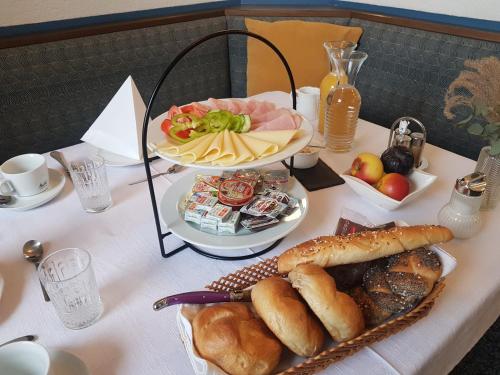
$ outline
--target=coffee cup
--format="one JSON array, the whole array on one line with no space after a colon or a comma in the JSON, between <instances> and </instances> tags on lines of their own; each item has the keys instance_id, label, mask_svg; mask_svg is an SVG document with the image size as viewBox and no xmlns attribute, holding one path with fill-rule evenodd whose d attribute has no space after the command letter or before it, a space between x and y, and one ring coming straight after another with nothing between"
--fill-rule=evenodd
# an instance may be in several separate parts
<instances>
[{"instance_id":1,"label":"coffee cup","mask_svg":"<svg viewBox=\"0 0 500 375\"><path fill-rule=\"evenodd\" d=\"M317 87L306 86L300 88L296 90L297 98L297 111L305 117L309 121L314 124L318 119L319 106L320 94L320 89Z\"/></svg>"},{"instance_id":2,"label":"coffee cup","mask_svg":"<svg viewBox=\"0 0 500 375\"><path fill-rule=\"evenodd\" d=\"M45 375L49 374L50 364L50 359L49 354L44 347L34 342L25 341L23 342L16 342L0 347L0 374L19 375Z\"/></svg>"},{"instance_id":3,"label":"coffee cup","mask_svg":"<svg viewBox=\"0 0 500 375\"><path fill-rule=\"evenodd\" d=\"M16 195L21 197L32 196L41 193L47 189L49 184L49 178L48 169L45 158L39 154L23 154L12 158L3 163L0 167L0 171L5 180L0 183L0 192L3 194Z\"/></svg>"}]
</instances>

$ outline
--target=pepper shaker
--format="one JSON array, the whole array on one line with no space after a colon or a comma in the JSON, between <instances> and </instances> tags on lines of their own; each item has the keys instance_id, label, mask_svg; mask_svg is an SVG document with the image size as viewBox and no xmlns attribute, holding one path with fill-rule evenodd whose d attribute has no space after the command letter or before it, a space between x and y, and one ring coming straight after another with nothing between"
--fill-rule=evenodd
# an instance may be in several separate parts
<instances>
[{"instance_id":1,"label":"pepper shaker","mask_svg":"<svg viewBox=\"0 0 500 375\"><path fill-rule=\"evenodd\" d=\"M449 228L453 233L455 237L463 239L471 237L477 233L481 226L481 219L479 211L483 193L486 187L486 178L484 173L475 172L457 180L450 199L449 203L442 208L438 214L438 220L440 224Z\"/></svg>"}]
</instances>

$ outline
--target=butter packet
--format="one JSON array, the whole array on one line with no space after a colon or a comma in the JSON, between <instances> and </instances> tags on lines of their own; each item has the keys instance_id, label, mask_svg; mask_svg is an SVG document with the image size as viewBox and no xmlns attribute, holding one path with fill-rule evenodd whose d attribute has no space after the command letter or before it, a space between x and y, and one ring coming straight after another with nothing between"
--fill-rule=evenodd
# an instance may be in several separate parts
<instances>
[{"instance_id":1,"label":"butter packet","mask_svg":"<svg viewBox=\"0 0 500 375\"><path fill-rule=\"evenodd\" d=\"M225 222L220 222L218 225L218 232L220 233L224 233L235 234L237 231L238 226L240 219L241 213L235 210Z\"/></svg>"}]
</instances>

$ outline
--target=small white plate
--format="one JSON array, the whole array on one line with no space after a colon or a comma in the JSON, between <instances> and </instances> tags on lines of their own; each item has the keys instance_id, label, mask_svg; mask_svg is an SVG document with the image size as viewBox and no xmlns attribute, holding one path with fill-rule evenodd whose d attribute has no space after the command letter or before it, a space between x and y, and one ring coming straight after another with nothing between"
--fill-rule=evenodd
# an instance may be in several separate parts
<instances>
[{"instance_id":1,"label":"small white plate","mask_svg":"<svg viewBox=\"0 0 500 375\"><path fill-rule=\"evenodd\" d=\"M48 352L50 357L51 363L49 373L49 375L88 375L90 374L87 367L83 361L74 355L68 352L60 350L55 350L49 349Z\"/></svg>"},{"instance_id":2,"label":"small white plate","mask_svg":"<svg viewBox=\"0 0 500 375\"><path fill-rule=\"evenodd\" d=\"M0 210L10 210L21 211L33 209L50 201L58 195L64 187L66 179L64 175L57 170L49 168L49 186L44 192L34 195L35 196L21 197L13 196L13 199L8 204L0 205Z\"/></svg>"},{"instance_id":3,"label":"small white plate","mask_svg":"<svg viewBox=\"0 0 500 375\"><path fill-rule=\"evenodd\" d=\"M410 181L410 194L400 201L391 198L364 181L356 177L344 174L341 176L349 186L352 189L359 195L366 200L378 206L388 210L394 210L414 200L429 188L438 177L417 169L407 176Z\"/></svg>"},{"instance_id":4,"label":"small white plate","mask_svg":"<svg viewBox=\"0 0 500 375\"><path fill-rule=\"evenodd\" d=\"M291 177L288 193L299 201L299 207L290 215L280 221L277 225L258 232L251 232L240 229L239 233L232 235L218 235L202 231L193 223L186 222L179 212L179 207L192 187L196 174L203 173L198 170L184 176L175 183L170 186L162 197L159 209L162 220L168 229L179 238L195 245L212 249L233 250L237 249L252 248L269 244L284 237L298 226L304 219L307 213L309 206L306 189L295 179ZM210 171L212 175L221 175L220 171L216 172Z\"/></svg>"}]
</instances>

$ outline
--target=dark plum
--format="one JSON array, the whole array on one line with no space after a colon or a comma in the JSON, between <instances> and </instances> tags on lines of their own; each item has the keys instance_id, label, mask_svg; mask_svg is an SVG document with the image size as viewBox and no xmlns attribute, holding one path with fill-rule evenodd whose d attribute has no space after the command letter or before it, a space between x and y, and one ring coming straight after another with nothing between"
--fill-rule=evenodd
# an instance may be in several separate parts
<instances>
[{"instance_id":1,"label":"dark plum","mask_svg":"<svg viewBox=\"0 0 500 375\"><path fill-rule=\"evenodd\" d=\"M384 151L380 158L382 162L386 173L398 173L403 175L407 175L412 169L414 164L414 160L412 152L408 148L404 146L398 145L400 146L393 146Z\"/></svg>"}]
</instances>

